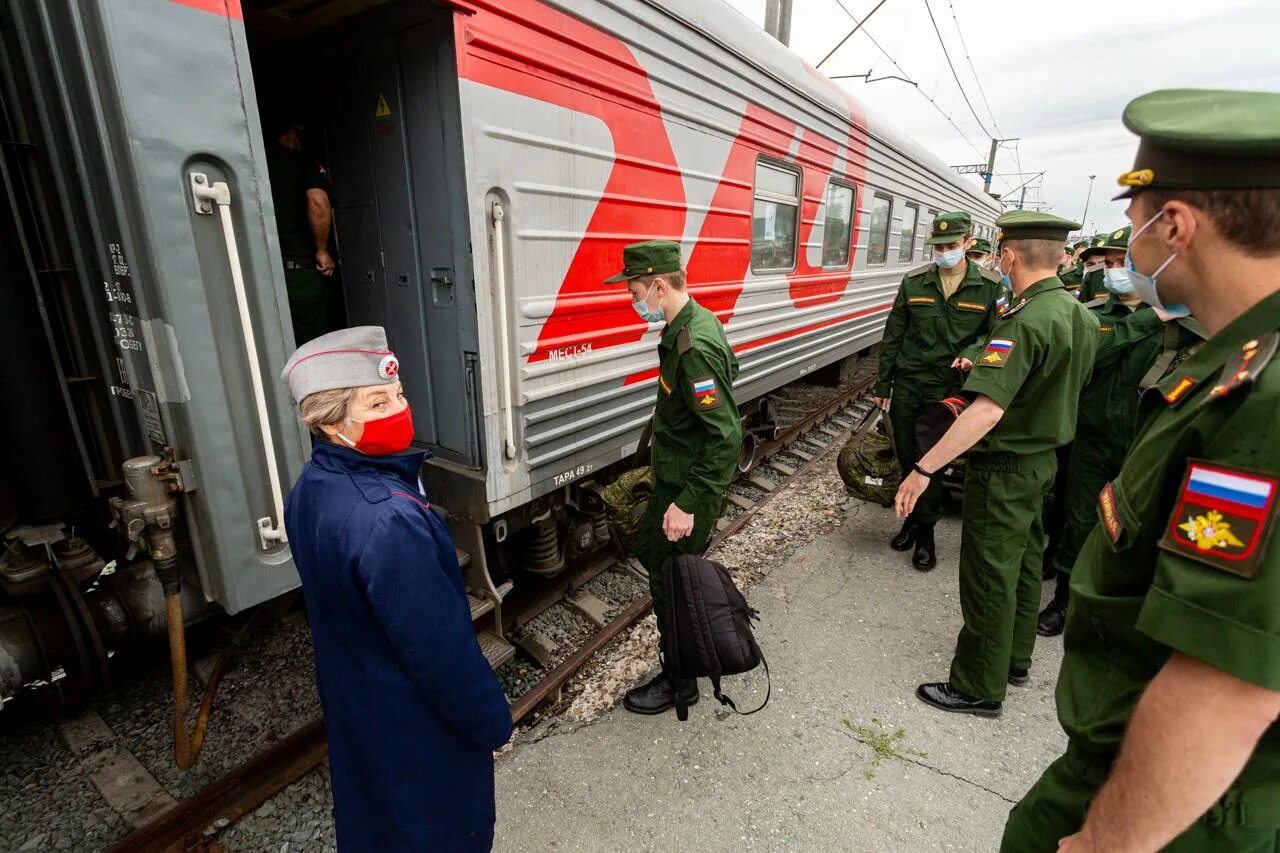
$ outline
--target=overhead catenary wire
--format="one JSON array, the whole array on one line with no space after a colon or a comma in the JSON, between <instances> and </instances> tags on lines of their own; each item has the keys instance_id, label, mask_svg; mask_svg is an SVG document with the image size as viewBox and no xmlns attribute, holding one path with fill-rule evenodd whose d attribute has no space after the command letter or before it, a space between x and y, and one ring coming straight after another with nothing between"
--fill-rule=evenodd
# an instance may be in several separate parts
<instances>
[{"instance_id":1,"label":"overhead catenary wire","mask_svg":"<svg viewBox=\"0 0 1280 853\"><path fill-rule=\"evenodd\" d=\"M972 104L953 64L928 0L922 0L926 8L930 20L940 45L947 64L965 102L979 127L988 138L996 138L993 134L987 130Z\"/></svg>"},{"instance_id":2,"label":"overhead catenary wire","mask_svg":"<svg viewBox=\"0 0 1280 853\"><path fill-rule=\"evenodd\" d=\"M878 4L860 20L857 20L855 25L851 31L847 34L816 64L815 68L821 68L824 63L828 60L855 34L860 30L863 26L888 0L881 0Z\"/></svg>"},{"instance_id":3,"label":"overhead catenary wire","mask_svg":"<svg viewBox=\"0 0 1280 853\"><path fill-rule=\"evenodd\" d=\"M975 68L954 8L953 0L948 0L949 6L959 39L974 80L997 136L1004 136L997 122Z\"/></svg>"},{"instance_id":4,"label":"overhead catenary wire","mask_svg":"<svg viewBox=\"0 0 1280 853\"><path fill-rule=\"evenodd\" d=\"M911 76L875 38L866 27L856 30L866 36L872 43L889 61L913 87L923 97L931 104L956 131L959 136L980 156L985 156L978 146L974 143L932 97L923 91ZM858 21L857 17L844 5L843 0L836 0L837 4L851 20Z\"/></svg>"}]
</instances>

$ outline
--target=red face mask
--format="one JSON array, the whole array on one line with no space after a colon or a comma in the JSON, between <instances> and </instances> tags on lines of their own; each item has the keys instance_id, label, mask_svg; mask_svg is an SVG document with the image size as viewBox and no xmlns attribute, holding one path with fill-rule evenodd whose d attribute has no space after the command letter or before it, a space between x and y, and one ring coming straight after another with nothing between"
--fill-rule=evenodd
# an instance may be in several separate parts
<instances>
[{"instance_id":1,"label":"red face mask","mask_svg":"<svg viewBox=\"0 0 1280 853\"><path fill-rule=\"evenodd\" d=\"M363 423L364 430L359 442L353 443L339 432L339 438L352 448L367 455L376 456L396 454L408 450L414 435L411 409L407 404L405 409L394 415Z\"/></svg>"}]
</instances>

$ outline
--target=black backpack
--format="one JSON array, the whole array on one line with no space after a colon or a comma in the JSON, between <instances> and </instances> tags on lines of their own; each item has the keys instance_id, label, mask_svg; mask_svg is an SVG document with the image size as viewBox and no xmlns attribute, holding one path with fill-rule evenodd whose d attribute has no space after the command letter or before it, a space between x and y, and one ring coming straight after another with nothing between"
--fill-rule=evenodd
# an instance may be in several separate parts
<instances>
[{"instance_id":1,"label":"black backpack","mask_svg":"<svg viewBox=\"0 0 1280 853\"><path fill-rule=\"evenodd\" d=\"M664 564L663 593L667 604L662 633L662 655L664 668L672 679L707 677L711 681L715 698L739 714L754 714L768 704L771 684L761 705L751 711L739 712L732 700L721 692L720 676L744 673L763 663L768 679L768 665L754 637L750 623L758 618L757 610L751 608L723 565L696 555L676 555L668 558ZM677 699L677 716L680 721L688 720L687 707Z\"/></svg>"}]
</instances>

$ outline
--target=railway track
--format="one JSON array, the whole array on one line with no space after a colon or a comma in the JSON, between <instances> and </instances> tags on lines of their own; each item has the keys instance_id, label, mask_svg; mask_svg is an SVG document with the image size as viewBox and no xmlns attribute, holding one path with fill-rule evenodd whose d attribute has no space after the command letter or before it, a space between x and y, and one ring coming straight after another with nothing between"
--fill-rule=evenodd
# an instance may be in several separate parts
<instances>
[{"instance_id":1,"label":"railway track","mask_svg":"<svg viewBox=\"0 0 1280 853\"><path fill-rule=\"evenodd\" d=\"M581 568L526 607L515 623L512 640L524 654L499 666L498 674L512 701L511 712L517 725L530 719L537 710L555 701L563 687L586 662L644 617L652 607L643 570L628 560L612 557ZM768 398L769 425L751 433L727 496L727 509L718 523L712 546L736 534L792 480L829 455L868 422L875 407L869 395L873 377L861 375L837 389L789 385ZM219 833L327 760L323 720L315 719L116 843L108 853L159 853L163 851L222 851Z\"/></svg>"}]
</instances>

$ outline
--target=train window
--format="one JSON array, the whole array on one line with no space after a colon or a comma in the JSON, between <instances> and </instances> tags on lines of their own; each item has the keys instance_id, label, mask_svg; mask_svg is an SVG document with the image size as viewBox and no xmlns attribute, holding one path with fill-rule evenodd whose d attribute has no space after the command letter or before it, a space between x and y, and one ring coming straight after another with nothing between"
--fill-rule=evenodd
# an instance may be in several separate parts
<instances>
[{"instance_id":1,"label":"train window","mask_svg":"<svg viewBox=\"0 0 1280 853\"><path fill-rule=\"evenodd\" d=\"M825 215L823 229L823 239L822 262L823 267L847 267L850 256L852 213L854 206L855 194L852 186L831 181L828 185L825 200Z\"/></svg>"},{"instance_id":2,"label":"train window","mask_svg":"<svg viewBox=\"0 0 1280 853\"><path fill-rule=\"evenodd\" d=\"M885 196L877 195L873 197L869 230L867 262L871 264L884 264L887 259L889 230L891 224L892 200Z\"/></svg>"},{"instance_id":3,"label":"train window","mask_svg":"<svg viewBox=\"0 0 1280 853\"><path fill-rule=\"evenodd\" d=\"M784 166L761 160L756 165L751 251L752 272L790 270L795 266L798 215L799 209L800 173Z\"/></svg>"},{"instance_id":4,"label":"train window","mask_svg":"<svg viewBox=\"0 0 1280 853\"><path fill-rule=\"evenodd\" d=\"M910 263L914 256L914 246L919 216L919 205L907 203L905 207L902 220L899 248L899 263Z\"/></svg>"}]
</instances>

